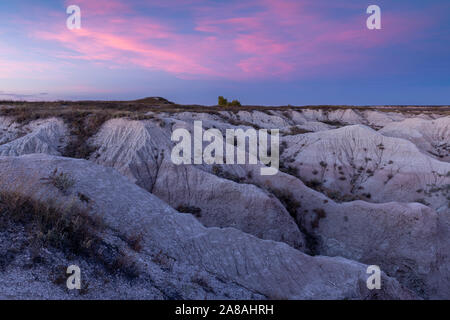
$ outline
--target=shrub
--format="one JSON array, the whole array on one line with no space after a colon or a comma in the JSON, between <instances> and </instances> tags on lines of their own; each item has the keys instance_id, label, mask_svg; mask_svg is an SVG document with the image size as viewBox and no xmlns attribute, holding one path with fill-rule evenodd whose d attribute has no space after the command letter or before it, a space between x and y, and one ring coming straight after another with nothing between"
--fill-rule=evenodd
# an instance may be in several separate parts
<instances>
[{"instance_id":1,"label":"shrub","mask_svg":"<svg viewBox=\"0 0 450 320\"><path fill-rule=\"evenodd\" d=\"M309 187L310 188L314 189L318 191L320 190L322 186L322 182L317 179L313 179L306 182L305 181L305 185Z\"/></svg>"},{"instance_id":2,"label":"shrub","mask_svg":"<svg viewBox=\"0 0 450 320\"><path fill-rule=\"evenodd\" d=\"M71 129L72 138L69 141L63 152L63 156L84 159L88 159L91 154L97 149L88 143L89 138L93 136L106 121L120 115L118 114L113 116L110 114L105 113L99 114L98 113L92 114L84 113L82 112L78 114L74 112L64 115L63 118L67 124L68 123Z\"/></svg>"},{"instance_id":3,"label":"shrub","mask_svg":"<svg viewBox=\"0 0 450 320\"><path fill-rule=\"evenodd\" d=\"M283 162L279 169L281 171L292 176L297 177L299 176L299 172L298 168L291 166L285 166Z\"/></svg>"},{"instance_id":4,"label":"shrub","mask_svg":"<svg viewBox=\"0 0 450 320\"><path fill-rule=\"evenodd\" d=\"M218 165L214 165L212 168L212 173L217 176L224 179L233 181L237 183L243 183L245 182L245 178L237 176L229 172L225 171Z\"/></svg>"},{"instance_id":5,"label":"shrub","mask_svg":"<svg viewBox=\"0 0 450 320\"><path fill-rule=\"evenodd\" d=\"M289 131L284 134L287 135L296 135L308 133L310 133L313 131L310 131L300 128L296 126L292 126L294 127L290 127Z\"/></svg>"},{"instance_id":6,"label":"shrub","mask_svg":"<svg viewBox=\"0 0 450 320\"><path fill-rule=\"evenodd\" d=\"M38 235L38 240L44 245L50 245L60 250L91 255L94 248L101 240L99 233L103 230L104 226L103 222L99 217L91 215L87 210L74 205L70 205L64 208L59 208L51 203L44 203L16 193L0 192L0 214L3 218L15 223L19 223L33 227L35 234Z\"/></svg>"},{"instance_id":7,"label":"shrub","mask_svg":"<svg viewBox=\"0 0 450 320\"><path fill-rule=\"evenodd\" d=\"M240 107L241 105L241 103L237 100L233 100L232 102L227 105L229 106Z\"/></svg>"},{"instance_id":8,"label":"shrub","mask_svg":"<svg viewBox=\"0 0 450 320\"><path fill-rule=\"evenodd\" d=\"M73 203L63 206L51 200L42 201L14 192L0 191L0 229L4 229L13 224L23 225L33 240L31 249L34 261L40 261L39 252L41 248L53 248L59 250L68 256L79 255L99 262L111 273L119 272L129 277L137 277L138 269L131 256L122 250L105 242L102 236L106 227L102 217L93 214L86 208ZM140 250L140 236L135 238L131 237L129 243L133 250Z\"/></svg>"},{"instance_id":9,"label":"shrub","mask_svg":"<svg viewBox=\"0 0 450 320\"><path fill-rule=\"evenodd\" d=\"M140 252L142 249L143 234L141 233L134 233L127 237L126 241L129 247L136 252Z\"/></svg>"},{"instance_id":10,"label":"shrub","mask_svg":"<svg viewBox=\"0 0 450 320\"><path fill-rule=\"evenodd\" d=\"M227 107L225 106L232 107L240 107L241 105L241 103L237 100L236 99L230 102L228 102L228 100L222 96L219 96L218 99L218 105L220 106Z\"/></svg>"},{"instance_id":11,"label":"shrub","mask_svg":"<svg viewBox=\"0 0 450 320\"><path fill-rule=\"evenodd\" d=\"M177 207L176 210L181 213L189 213L193 215L198 218L199 218L202 216L201 212L202 212L201 208L196 207L192 206L185 206L181 205Z\"/></svg>"},{"instance_id":12,"label":"shrub","mask_svg":"<svg viewBox=\"0 0 450 320\"><path fill-rule=\"evenodd\" d=\"M301 203L294 199L294 198L293 194L287 191L283 191L274 189L270 190L269 190L283 205L292 217L296 220L297 218L297 212L301 207Z\"/></svg>"},{"instance_id":13,"label":"shrub","mask_svg":"<svg viewBox=\"0 0 450 320\"><path fill-rule=\"evenodd\" d=\"M218 99L218 105L221 106L227 106L228 104L227 98L226 100L223 96L219 96Z\"/></svg>"},{"instance_id":14,"label":"shrub","mask_svg":"<svg viewBox=\"0 0 450 320\"><path fill-rule=\"evenodd\" d=\"M49 178L43 178L43 180L45 180L50 184L57 188L59 190L64 194L67 195L68 192L71 187L75 184L75 181L69 174L61 172L59 174L57 167Z\"/></svg>"},{"instance_id":15,"label":"shrub","mask_svg":"<svg viewBox=\"0 0 450 320\"><path fill-rule=\"evenodd\" d=\"M321 167L326 168L327 168L328 164L326 162L322 161L321 160L320 165Z\"/></svg>"},{"instance_id":16,"label":"shrub","mask_svg":"<svg viewBox=\"0 0 450 320\"><path fill-rule=\"evenodd\" d=\"M115 260L113 265L112 266L113 270L119 270L126 276L131 279L137 278L138 277L140 273L139 268L136 262L131 255L130 255L126 252L122 250L120 250L118 255Z\"/></svg>"},{"instance_id":17,"label":"shrub","mask_svg":"<svg viewBox=\"0 0 450 320\"><path fill-rule=\"evenodd\" d=\"M165 254L161 249L156 255L152 257L152 261L160 266L163 270L168 271L172 270L173 266L175 262L175 259Z\"/></svg>"},{"instance_id":18,"label":"shrub","mask_svg":"<svg viewBox=\"0 0 450 320\"><path fill-rule=\"evenodd\" d=\"M311 227L314 229L318 228L320 223L320 220L326 217L326 212L321 208L318 208L313 210L314 214L315 212L315 217L313 221L311 223Z\"/></svg>"},{"instance_id":19,"label":"shrub","mask_svg":"<svg viewBox=\"0 0 450 320\"><path fill-rule=\"evenodd\" d=\"M321 121L324 123L332 126L341 127L345 126L345 123L335 120L336 121L328 120L323 120L325 121Z\"/></svg>"},{"instance_id":20,"label":"shrub","mask_svg":"<svg viewBox=\"0 0 450 320\"><path fill-rule=\"evenodd\" d=\"M381 150L384 150L385 148L383 144L381 143L377 145L377 148Z\"/></svg>"},{"instance_id":21,"label":"shrub","mask_svg":"<svg viewBox=\"0 0 450 320\"><path fill-rule=\"evenodd\" d=\"M214 291L214 290L209 284L206 278L199 274L195 274L191 279L192 282L198 285L204 289L207 292L213 293Z\"/></svg>"}]
</instances>

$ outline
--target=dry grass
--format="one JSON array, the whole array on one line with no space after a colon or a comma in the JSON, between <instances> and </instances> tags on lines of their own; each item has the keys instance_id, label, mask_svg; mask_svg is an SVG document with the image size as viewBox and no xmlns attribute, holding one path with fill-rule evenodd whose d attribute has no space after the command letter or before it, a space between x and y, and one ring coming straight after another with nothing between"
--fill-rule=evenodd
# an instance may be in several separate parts
<instances>
[{"instance_id":1,"label":"dry grass","mask_svg":"<svg viewBox=\"0 0 450 320\"><path fill-rule=\"evenodd\" d=\"M171 271L176 260L163 252L161 249L157 254L152 257L152 261L160 266L163 270L167 271Z\"/></svg>"},{"instance_id":2,"label":"dry grass","mask_svg":"<svg viewBox=\"0 0 450 320\"><path fill-rule=\"evenodd\" d=\"M181 213L188 213L193 215L198 218L201 218L202 216L202 209L194 206L187 206L181 205L177 207L176 210Z\"/></svg>"},{"instance_id":3,"label":"dry grass","mask_svg":"<svg viewBox=\"0 0 450 320\"><path fill-rule=\"evenodd\" d=\"M285 135L298 135L302 134L311 133L312 131L307 130L294 126L288 129L290 130L286 132L285 131Z\"/></svg>"},{"instance_id":4,"label":"dry grass","mask_svg":"<svg viewBox=\"0 0 450 320\"><path fill-rule=\"evenodd\" d=\"M223 169L221 166L217 165L213 165L212 169L212 173L217 176L224 179L233 181L237 183L245 183L246 179L245 178L234 175L231 173L227 171L223 170Z\"/></svg>"},{"instance_id":5,"label":"dry grass","mask_svg":"<svg viewBox=\"0 0 450 320\"><path fill-rule=\"evenodd\" d=\"M283 191L276 189L270 189L272 190L268 190L277 198L278 198L283 205L289 213L294 219L295 220L297 220L297 215L298 211L301 207L301 203L300 203L294 199L294 197L292 193L288 191Z\"/></svg>"},{"instance_id":6,"label":"dry grass","mask_svg":"<svg viewBox=\"0 0 450 320\"><path fill-rule=\"evenodd\" d=\"M311 227L314 229L318 228L319 226L320 220L326 218L327 215L324 209L320 208L317 208L313 210L314 214L315 214L315 218L314 219L311 223Z\"/></svg>"},{"instance_id":7,"label":"dry grass","mask_svg":"<svg viewBox=\"0 0 450 320\"><path fill-rule=\"evenodd\" d=\"M58 249L76 254L83 254L92 256L101 239L99 235L102 231L104 227L102 220L97 216L92 215L85 209L74 204L70 204L63 208L61 208L55 204L50 202L45 203L23 195L13 192L0 191L0 213L1 219L0 228L10 222L23 224L35 234L36 240L43 246L51 246Z\"/></svg>"},{"instance_id":8,"label":"dry grass","mask_svg":"<svg viewBox=\"0 0 450 320\"><path fill-rule=\"evenodd\" d=\"M126 241L130 248L136 252L141 252L141 251L143 247L142 243L143 241L143 234L141 233L135 232L127 237L126 240Z\"/></svg>"},{"instance_id":9,"label":"dry grass","mask_svg":"<svg viewBox=\"0 0 450 320\"><path fill-rule=\"evenodd\" d=\"M43 179L44 180L48 183L52 185L62 192L63 194L67 195L71 187L75 184L75 180L68 174L63 172L58 172L58 171L57 167L52 174L52 175L47 178Z\"/></svg>"},{"instance_id":10,"label":"dry grass","mask_svg":"<svg viewBox=\"0 0 450 320\"><path fill-rule=\"evenodd\" d=\"M154 117L149 112L159 113L164 112L171 113L188 112L213 114L222 116L218 111L228 111L235 114L240 111L259 111L263 112L280 111L287 115L291 110L301 112L306 109L320 109L326 112L343 109L353 109L359 111L371 110L383 112L396 112L412 114L421 114L419 113L450 115L450 106L332 106L328 105L318 106L235 106L220 106L182 105L172 103L162 98L157 97L133 101L66 101L46 102L0 101L0 116L11 116L19 123L26 124L34 120L56 117L63 119L70 129L72 137L63 152L63 156L77 158L88 159L95 150L88 142L90 138L96 134L104 122L116 118L127 118L137 120L148 119ZM224 121L237 126L247 126L259 129L256 125L236 119L224 119ZM288 134L301 134L307 132L300 129L293 129Z\"/></svg>"},{"instance_id":11,"label":"dry grass","mask_svg":"<svg viewBox=\"0 0 450 320\"><path fill-rule=\"evenodd\" d=\"M308 230L305 226L305 222L304 215L307 211L300 213L301 207L302 207L301 203L296 200L293 194L289 191L286 190L272 189L267 190L272 193L281 203L285 208L291 216L304 236L305 238L307 253L314 256L318 254L319 241L316 235Z\"/></svg>"},{"instance_id":12,"label":"dry grass","mask_svg":"<svg viewBox=\"0 0 450 320\"><path fill-rule=\"evenodd\" d=\"M424 113L434 113L446 115L450 115L450 106L354 106L338 105L334 106L328 105L306 106L226 106L220 107L216 106L186 105L173 104L164 100L159 101L154 98L149 98L145 99L132 101L77 101L37 102L15 101L0 101L0 115L7 115L15 117L18 121L23 122L52 117L61 117L71 122L72 117L83 118L89 115L93 115L109 117L123 117L144 116L148 112L165 112L174 113L183 112L216 113L220 111L229 111L234 113L240 111L251 111L256 110L264 112L272 110L281 111L301 111L307 109L320 109L326 111L330 111L344 109L352 109L361 111L370 110L385 112L390 112L411 113L415 114Z\"/></svg>"},{"instance_id":13,"label":"dry grass","mask_svg":"<svg viewBox=\"0 0 450 320\"><path fill-rule=\"evenodd\" d=\"M12 225L22 225L32 240L32 251L38 251L42 248L54 248L70 256L81 256L100 263L111 273L119 273L131 278L137 277L139 273L134 261L124 250L112 246L104 242L102 235L107 226L100 216L92 214L88 208L72 203L62 206L51 200L40 201L16 192L6 191L0 191L0 230L6 230ZM141 237L131 238L129 244L132 250L141 251Z\"/></svg>"},{"instance_id":14,"label":"dry grass","mask_svg":"<svg viewBox=\"0 0 450 320\"><path fill-rule=\"evenodd\" d=\"M191 279L192 282L198 285L203 288L206 292L213 293L214 293L214 290L208 282L208 280L203 276L199 274L195 274Z\"/></svg>"}]
</instances>

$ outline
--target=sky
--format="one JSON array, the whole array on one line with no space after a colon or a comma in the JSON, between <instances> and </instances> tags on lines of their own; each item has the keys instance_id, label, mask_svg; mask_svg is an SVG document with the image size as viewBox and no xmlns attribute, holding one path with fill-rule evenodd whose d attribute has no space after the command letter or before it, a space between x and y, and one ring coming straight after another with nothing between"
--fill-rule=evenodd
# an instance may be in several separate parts
<instances>
[{"instance_id":1,"label":"sky","mask_svg":"<svg viewBox=\"0 0 450 320\"><path fill-rule=\"evenodd\" d=\"M39 100L87 100L124 100L155 96L161 96L178 103L214 105L219 95L250 105L322 105L326 104L369 105L450 105L450 1L444 0L177 0L0 0L0 99ZM369 30L366 25L368 5L378 5L381 10L381 30ZM68 30L66 8L75 4L81 8L81 29Z\"/></svg>"}]
</instances>

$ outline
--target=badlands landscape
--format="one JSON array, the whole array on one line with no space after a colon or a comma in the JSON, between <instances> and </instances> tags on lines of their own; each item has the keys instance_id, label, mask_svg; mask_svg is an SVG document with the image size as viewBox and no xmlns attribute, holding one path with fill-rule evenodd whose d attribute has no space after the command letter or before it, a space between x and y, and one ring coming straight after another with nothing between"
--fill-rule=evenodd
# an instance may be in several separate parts
<instances>
[{"instance_id":1,"label":"badlands landscape","mask_svg":"<svg viewBox=\"0 0 450 320\"><path fill-rule=\"evenodd\" d=\"M160 97L128 102L4 102L0 104L0 299L450 299L450 107L389 107L309 106L257 107L184 106L172 103ZM204 129L280 129L280 171L274 176L260 175L260 165L176 165L171 161L172 133L177 127L193 132L194 121L202 121ZM69 291L66 286L66 267L77 264L82 272L82 289ZM369 290L366 285L368 265L378 265L382 271L381 290Z\"/></svg>"}]
</instances>

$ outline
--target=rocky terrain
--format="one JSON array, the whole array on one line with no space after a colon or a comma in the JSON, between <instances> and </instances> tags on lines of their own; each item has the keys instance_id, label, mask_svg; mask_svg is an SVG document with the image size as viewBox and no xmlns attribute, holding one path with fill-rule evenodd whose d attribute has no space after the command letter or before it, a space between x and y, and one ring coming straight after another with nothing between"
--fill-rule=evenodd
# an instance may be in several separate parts
<instances>
[{"instance_id":1,"label":"rocky terrain","mask_svg":"<svg viewBox=\"0 0 450 320\"><path fill-rule=\"evenodd\" d=\"M106 299L450 299L450 107L223 107L181 106L162 99L146 99L134 102L107 102L3 103L0 107L0 281L0 298ZM280 172L272 176L260 176L261 165L206 165L176 165L171 161L172 132L179 127L193 133L194 121L202 121L204 129L215 128L224 134L227 129L280 129ZM69 291L65 286L65 268L73 264L80 266L83 276L83 290ZM369 290L366 285L368 265L378 265L383 272L381 290Z\"/></svg>"}]
</instances>

